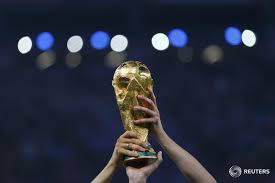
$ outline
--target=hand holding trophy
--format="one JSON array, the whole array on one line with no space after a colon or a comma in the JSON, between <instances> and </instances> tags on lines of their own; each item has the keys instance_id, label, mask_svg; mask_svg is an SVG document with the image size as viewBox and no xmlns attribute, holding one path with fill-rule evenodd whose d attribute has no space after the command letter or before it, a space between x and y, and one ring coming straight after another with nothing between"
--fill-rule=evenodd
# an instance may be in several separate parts
<instances>
[{"instance_id":1,"label":"hand holding trophy","mask_svg":"<svg viewBox=\"0 0 275 183\"><path fill-rule=\"evenodd\" d=\"M137 61L129 61L121 64L115 71L112 83L115 93L123 124L126 132L118 138L111 160L109 162L99 175L96 177L92 183L105 182L109 182L116 170L122 162L122 159L126 168L126 172L130 182L146 182L147 179L160 164L162 160L162 154L160 151L157 157L155 152L150 145L146 147L148 143L148 127L150 128L150 132L166 152L169 157L173 160L184 176L188 175L187 177L191 182L204 183L215 183L217 182L211 175L192 155L182 148L168 136L162 127L159 111L157 107L156 98L152 89L153 85L153 81L151 77L151 73L145 65ZM154 164L150 162L155 161Z\"/></svg>"},{"instance_id":2,"label":"hand holding trophy","mask_svg":"<svg viewBox=\"0 0 275 183\"><path fill-rule=\"evenodd\" d=\"M149 163L157 159L156 153L153 149L148 142L148 129L144 126L137 126L132 122L135 120L141 119L145 117L145 114L142 112L134 111L133 108L134 106L141 105L145 107L146 103L140 103L137 98L138 95L142 95L146 97L150 97L149 89L152 89L153 85L153 80L151 74L149 70L145 65L140 62L136 61L128 61L121 64L116 70L114 74L112 84L114 88L117 102L122 120L123 124L125 130L130 131L136 133L139 139L147 143L148 143L148 150L143 152L138 152L138 157L124 156L124 165L140 165ZM130 144L127 145L130 146Z\"/></svg>"}]
</instances>

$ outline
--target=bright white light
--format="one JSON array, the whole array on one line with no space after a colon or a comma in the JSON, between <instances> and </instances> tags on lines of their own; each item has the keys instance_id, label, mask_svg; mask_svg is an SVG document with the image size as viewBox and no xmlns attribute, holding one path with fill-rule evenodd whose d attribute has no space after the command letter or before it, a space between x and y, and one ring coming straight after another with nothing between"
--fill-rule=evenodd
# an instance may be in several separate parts
<instances>
[{"instance_id":1,"label":"bright white light","mask_svg":"<svg viewBox=\"0 0 275 183\"><path fill-rule=\"evenodd\" d=\"M153 36L151 41L154 48L160 51L162 51L168 48L169 44L169 40L167 36L165 34L161 33L158 33Z\"/></svg>"},{"instance_id":2,"label":"bright white light","mask_svg":"<svg viewBox=\"0 0 275 183\"><path fill-rule=\"evenodd\" d=\"M254 32L250 30L244 30L242 34L242 41L245 45L249 47L253 47L256 43L256 36Z\"/></svg>"},{"instance_id":3,"label":"bright white light","mask_svg":"<svg viewBox=\"0 0 275 183\"><path fill-rule=\"evenodd\" d=\"M81 37L77 35L70 37L67 42L67 47L70 52L75 53L81 50L83 46L83 41Z\"/></svg>"},{"instance_id":4,"label":"bright white light","mask_svg":"<svg viewBox=\"0 0 275 183\"><path fill-rule=\"evenodd\" d=\"M121 52L125 50L126 49L128 45L128 41L126 37L122 35L118 35L114 36L111 40L110 45L112 50L117 52Z\"/></svg>"},{"instance_id":5,"label":"bright white light","mask_svg":"<svg viewBox=\"0 0 275 183\"><path fill-rule=\"evenodd\" d=\"M29 52L31 50L32 46L32 39L31 41L30 37L26 36L24 37L22 37L18 42L18 49L20 53L25 54Z\"/></svg>"}]
</instances>

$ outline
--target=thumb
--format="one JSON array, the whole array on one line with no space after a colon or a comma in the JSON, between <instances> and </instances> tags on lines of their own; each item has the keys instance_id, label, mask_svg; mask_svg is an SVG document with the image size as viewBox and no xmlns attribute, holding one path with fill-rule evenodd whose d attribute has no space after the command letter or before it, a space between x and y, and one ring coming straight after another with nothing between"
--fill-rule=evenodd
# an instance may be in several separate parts
<instances>
[{"instance_id":1,"label":"thumb","mask_svg":"<svg viewBox=\"0 0 275 183\"><path fill-rule=\"evenodd\" d=\"M162 153L162 151L159 151L157 155L158 158L153 164L157 167L160 165L163 160Z\"/></svg>"},{"instance_id":2,"label":"thumb","mask_svg":"<svg viewBox=\"0 0 275 183\"><path fill-rule=\"evenodd\" d=\"M146 176L149 176L153 171L157 169L161 162L163 161L162 156L162 152L160 151L157 156L158 158L156 161L151 164L144 167L143 166L143 170L145 171Z\"/></svg>"}]
</instances>

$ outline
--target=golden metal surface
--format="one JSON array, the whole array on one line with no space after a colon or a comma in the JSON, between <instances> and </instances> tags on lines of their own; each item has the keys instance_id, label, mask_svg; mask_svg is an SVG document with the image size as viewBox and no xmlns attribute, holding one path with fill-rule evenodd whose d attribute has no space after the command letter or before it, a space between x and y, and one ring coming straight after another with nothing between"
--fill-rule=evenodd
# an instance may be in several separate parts
<instances>
[{"instance_id":1,"label":"golden metal surface","mask_svg":"<svg viewBox=\"0 0 275 183\"><path fill-rule=\"evenodd\" d=\"M114 88L117 102L124 127L124 129L135 132L141 140L147 142L148 133L148 129L144 127L134 125L133 122L136 119L140 119L145 117L145 114L141 112L133 112L133 106L140 105L144 106L146 104L139 104L137 99L137 95L141 95L149 97L149 93L148 88L152 89L153 85L153 80L151 74L149 70L145 65L140 62L136 61L128 61L121 64L116 70L114 74L112 84Z\"/></svg>"},{"instance_id":2,"label":"golden metal surface","mask_svg":"<svg viewBox=\"0 0 275 183\"><path fill-rule=\"evenodd\" d=\"M114 88L117 102L119 109L124 128L126 130L135 132L137 134L139 139L145 142L148 142L148 129L146 127L136 126L133 122L134 120L139 119L146 117L144 113L140 112L134 112L132 107L139 105L147 107L145 103L139 103L137 96L140 95L150 98L150 94L148 89L152 89L153 85L153 80L151 74L149 70L145 65L140 62L136 61L128 61L121 64L116 70L114 74L112 84ZM130 164L134 165L138 164L141 165L153 162L157 159L156 153L149 143L148 144L148 150L144 152L138 152L138 157L124 156L124 165Z\"/></svg>"}]
</instances>

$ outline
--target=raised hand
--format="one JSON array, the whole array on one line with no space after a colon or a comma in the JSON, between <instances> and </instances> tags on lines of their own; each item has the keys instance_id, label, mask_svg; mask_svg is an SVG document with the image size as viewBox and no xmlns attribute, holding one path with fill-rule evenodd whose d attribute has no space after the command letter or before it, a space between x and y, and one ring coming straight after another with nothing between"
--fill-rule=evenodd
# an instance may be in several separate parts
<instances>
[{"instance_id":1,"label":"raised hand","mask_svg":"<svg viewBox=\"0 0 275 183\"><path fill-rule=\"evenodd\" d=\"M136 111L144 112L145 113L147 117L142 119L135 120L134 123L134 124L139 125L143 125L147 126L152 134L156 137L163 131L163 128L161 123L160 114L157 105L156 98L152 90L150 88L150 98L145 97L140 95L138 96L137 97L141 104L145 104L143 103L147 104L143 106L135 106L134 109ZM144 106L148 106L149 107L144 107Z\"/></svg>"},{"instance_id":2,"label":"raised hand","mask_svg":"<svg viewBox=\"0 0 275 183\"><path fill-rule=\"evenodd\" d=\"M129 166L126 167L126 172L129 179L129 183L145 183L147 179L158 167L163 160L162 158L162 154L161 150L158 154L158 158L154 163L146 165L140 168L133 167Z\"/></svg>"},{"instance_id":3,"label":"raised hand","mask_svg":"<svg viewBox=\"0 0 275 183\"><path fill-rule=\"evenodd\" d=\"M122 165L122 163L123 155L132 156L134 156L132 157L138 156L137 150L139 152L144 152L146 149L147 144L139 139L135 133L130 131L127 131L119 137L116 143L114 151L112 157L110 161L114 164L118 166Z\"/></svg>"},{"instance_id":4,"label":"raised hand","mask_svg":"<svg viewBox=\"0 0 275 183\"><path fill-rule=\"evenodd\" d=\"M111 158L108 163L105 167L97 176L91 183L109 183L117 169L123 164L123 157L124 155L131 156L138 156L137 152L135 151L141 151L139 152L145 151L145 149L147 145L146 143L138 139L137 135L133 132L127 131L119 137L117 141Z\"/></svg>"}]
</instances>

